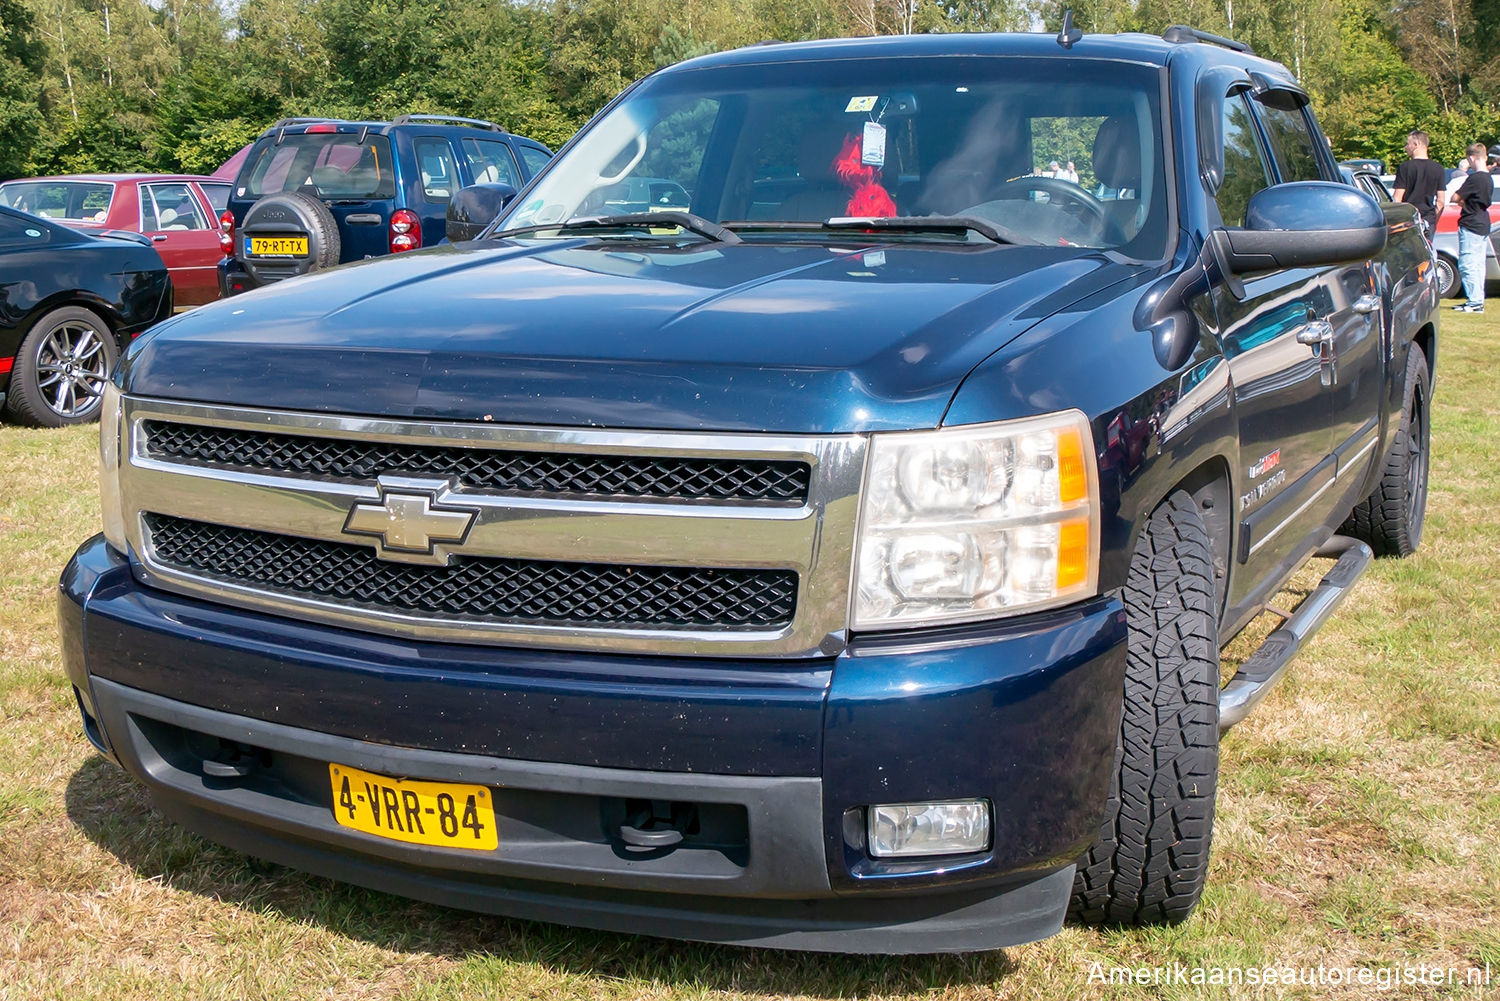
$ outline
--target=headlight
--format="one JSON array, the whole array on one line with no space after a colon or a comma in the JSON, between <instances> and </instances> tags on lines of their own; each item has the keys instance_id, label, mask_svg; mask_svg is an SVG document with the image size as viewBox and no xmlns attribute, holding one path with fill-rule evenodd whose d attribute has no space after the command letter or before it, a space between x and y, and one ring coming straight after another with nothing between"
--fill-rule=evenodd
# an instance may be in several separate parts
<instances>
[{"instance_id":1,"label":"headlight","mask_svg":"<svg viewBox=\"0 0 1500 1001\"><path fill-rule=\"evenodd\" d=\"M1094 594L1097 588L1098 536L1098 496L1092 439L1086 416L1076 410L1034 418L925 432L873 434L861 509L852 617L855 630L971 621L1058 605Z\"/></svg>"},{"instance_id":2,"label":"headlight","mask_svg":"<svg viewBox=\"0 0 1500 1001\"><path fill-rule=\"evenodd\" d=\"M108 543L122 554L128 554L119 476L124 431L121 390L111 381L104 389L100 414L100 486L103 532Z\"/></svg>"}]
</instances>

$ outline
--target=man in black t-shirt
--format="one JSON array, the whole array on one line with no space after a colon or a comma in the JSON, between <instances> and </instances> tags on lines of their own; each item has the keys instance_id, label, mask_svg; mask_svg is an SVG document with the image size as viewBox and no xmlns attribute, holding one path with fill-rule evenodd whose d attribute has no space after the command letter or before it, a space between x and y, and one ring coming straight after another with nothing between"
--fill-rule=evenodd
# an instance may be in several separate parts
<instances>
[{"instance_id":1,"label":"man in black t-shirt","mask_svg":"<svg viewBox=\"0 0 1500 1001\"><path fill-rule=\"evenodd\" d=\"M1428 134L1419 130L1408 134L1405 148L1410 158L1398 166L1394 181L1394 197L1397 202L1406 202L1416 206L1430 238L1435 229L1437 218L1445 205L1444 172L1440 165L1428 158Z\"/></svg>"},{"instance_id":2,"label":"man in black t-shirt","mask_svg":"<svg viewBox=\"0 0 1500 1001\"><path fill-rule=\"evenodd\" d=\"M1493 199L1494 180L1487 170L1486 148L1480 142L1469 145L1467 165L1471 172L1452 195L1460 210L1458 225L1459 245L1459 266L1467 301L1454 310L1470 313L1482 313L1484 309L1485 287L1485 262L1491 228L1489 209Z\"/></svg>"}]
</instances>

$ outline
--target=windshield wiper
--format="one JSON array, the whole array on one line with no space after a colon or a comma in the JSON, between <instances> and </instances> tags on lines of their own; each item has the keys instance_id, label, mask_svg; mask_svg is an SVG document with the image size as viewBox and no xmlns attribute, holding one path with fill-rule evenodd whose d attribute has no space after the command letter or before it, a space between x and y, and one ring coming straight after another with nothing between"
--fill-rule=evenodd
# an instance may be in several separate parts
<instances>
[{"instance_id":1,"label":"windshield wiper","mask_svg":"<svg viewBox=\"0 0 1500 1001\"><path fill-rule=\"evenodd\" d=\"M1036 245L1040 242L997 223L969 216L935 216L918 216L835 218L827 220L824 225L831 229L889 230L911 232L950 232L959 233L974 232L995 243Z\"/></svg>"},{"instance_id":2,"label":"windshield wiper","mask_svg":"<svg viewBox=\"0 0 1500 1001\"><path fill-rule=\"evenodd\" d=\"M965 235L971 231L996 244L1039 245L1039 241L999 224L969 216L906 216L902 217L837 217L819 222L777 221L736 221L725 224L732 229L750 231L885 231L919 233L926 232Z\"/></svg>"},{"instance_id":3,"label":"windshield wiper","mask_svg":"<svg viewBox=\"0 0 1500 1001\"><path fill-rule=\"evenodd\" d=\"M491 233L490 238L500 238L550 230L562 231L586 229L629 229L668 226L674 226L684 231L693 233L713 242L736 244L743 242L739 236L722 226L698 215L684 211L655 211L602 216L577 217L558 223L530 225Z\"/></svg>"}]
</instances>

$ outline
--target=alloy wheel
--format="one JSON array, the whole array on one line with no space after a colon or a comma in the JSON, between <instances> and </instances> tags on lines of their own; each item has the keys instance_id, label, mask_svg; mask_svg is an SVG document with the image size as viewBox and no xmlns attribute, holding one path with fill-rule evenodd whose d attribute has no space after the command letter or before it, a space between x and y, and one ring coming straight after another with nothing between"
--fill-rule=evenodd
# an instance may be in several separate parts
<instances>
[{"instance_id":1,"label":"alloy wheel","mask_svg":"<svg viewBox=\"0 0 1500 1001\"><path fill-rule=\"evenodd\" d=\"M108 362L104 349L104 334L87 323L69 320L60 324L39 342L35 359L38 389L49 409L62 418L82 417L98 406L108 377Z\"/></svg>"}]
</instances>

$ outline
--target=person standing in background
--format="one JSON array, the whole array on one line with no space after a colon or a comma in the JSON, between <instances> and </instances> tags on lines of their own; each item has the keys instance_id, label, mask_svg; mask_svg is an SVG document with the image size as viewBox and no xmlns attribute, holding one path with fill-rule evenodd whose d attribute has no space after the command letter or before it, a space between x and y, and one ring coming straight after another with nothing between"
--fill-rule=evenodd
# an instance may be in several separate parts
<instances>
[{"instance_id":1,"label":"person standing in background","mask_svg":"<svg viewBox=\"0 0 1500 1001\"><path fill-rule=\"evenodd\" d=\"M1487 169L1487 152L1483 144L1476 142L1468 147L1467 165L1470 172L1452 195L1460 210L1458 225L1459 245L1459 268L1467 300L1453 310L1474 314L1482 314L1484 310L1485 288L1485 263L1491 225L1488 211L1493 199L1494 180Z\"/></svg>"},{"instance_id":2,"label":"person standing in background","mask_svg":"<svg viewBox=\"0 0 1500 1001\"><path fill-rule=\"evenodd\" d=\"M1398 166L1394 180L1394 201L1412 204L1417 208L1429 238L1433 235L1438 217L1447 201L1444 186L1444 169L1428 157L1429 138L1426 132L1418 130L1409 133L1405 146L1409 159Z\"/></svg>"}]
</instances>

